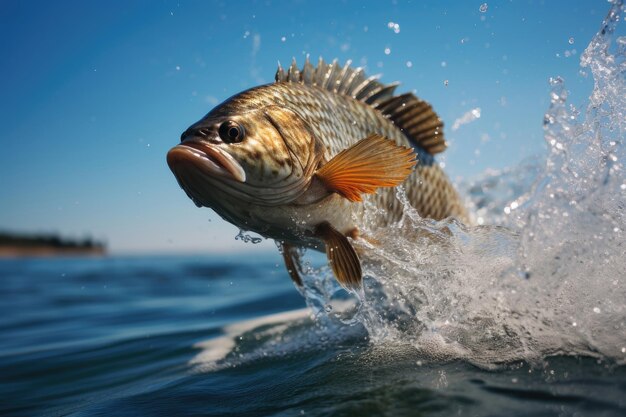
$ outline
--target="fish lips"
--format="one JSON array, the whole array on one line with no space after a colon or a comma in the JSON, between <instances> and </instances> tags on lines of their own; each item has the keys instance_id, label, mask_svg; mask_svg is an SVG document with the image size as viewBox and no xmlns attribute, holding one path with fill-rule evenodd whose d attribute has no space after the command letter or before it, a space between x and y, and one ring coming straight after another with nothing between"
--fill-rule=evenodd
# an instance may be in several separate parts
<instances>
[{"instance_id":1,"label":"fish lips","mask_svg":"<svg viewBox=\"0 0 626 417\"><path fill-rule=\"evenodd\" d=\"M217 147L207 144L195 141L186 141L171 149L167 155L167 162L170 168L176 176L177 170L184 169L190 165L211 176L234 180L242 183L246 181L246 173L242 167L231 155Z\"/></svg>"}]
</instances>

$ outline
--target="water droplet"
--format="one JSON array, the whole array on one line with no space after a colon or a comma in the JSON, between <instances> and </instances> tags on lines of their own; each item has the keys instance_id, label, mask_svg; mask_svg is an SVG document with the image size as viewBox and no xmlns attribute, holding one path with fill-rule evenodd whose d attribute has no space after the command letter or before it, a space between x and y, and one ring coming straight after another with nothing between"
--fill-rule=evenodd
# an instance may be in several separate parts
<instances>
[{"instance_id":1,"label":"water droplet","mask_svg":"<svg viewBox=\"0 0 626 417\"><path fill-rule=\"evenodd\" d=\"M175 68L178 72L179 71L181 70L181 67L177 65Z\"/></svg>"},{"instance_id":2,"label":"water droplet","mask_svg":"<svg viewBox=\"0 0 626 417\"><path fill-rule=\"evenodd\" d=\"M448 87L447 86L449 85L449 81L448 80L444 80L444 86Z\"/></svg>"},{"instance_id":3,"label":"water droplet","mask_svg":"<svg viewBox=\"0 0 626 417\"><path fill-rule=\"evenodd\" d=\"M282 42L285 42L286 41L286 37L284 36L282 36L281 39Z\"/></svg>"},{"instance_id":4,"label":"water droplet","mask_svg":"<svg viewBox=\"0 0 626 417\"><path fill-rule=\"evenodd\" d=\"M574 39L575 38L571 37L568 39L568 43L570 44L574 44Z\"/></svg>"},{"instance_id":5,"label":"water droplet","mask_svg":"<svg viewBox=\"0 0 626 417\"><path fill-rule=\"evenodd\" d=\"M411 61L407 61L406 64L407 67L410 68L414 65L413 64Z\"/></svg>"},{"instance_id":6,"label":"water droplet","mask_svg":"<svg viewBox=\"0 0 626 417\"><path fill-rule=\"evenodd\" d=\"M396 34L400 32L400 28L399 24L394 22L390 21L387 25L389 29L393 30Z\"/></svg>"},{"instance_id":7,"label":"water droplet","mask_svg":"<svg viewBox=\"0 0 626 417\"><path fill-rule=\"evenodd\" d=\"M246 243L258 244L258 243L262 242L263 239L259 237L256 237L246 234L241 228L239 232L235 237L235 240L240 240Z\"/></svg>"},{"instance_id":8,"label":"water droplet","mask_svg":"<svg viewBox=\"0 0 626 417\"><path fill-rule=\"evenodd\" d=\"M447 66L447 62L446 61L442 61L441 63L441 67L445 68Z\"/></svg>"},{"instance_id":9,"label":"water droplet","mask_svg":"<svg viewBox=\"0 0 626 417\"><path fill-rule=\"evenodd\" d=\"M482 3L479 8L479 10L482 14L483 13L487 12L488 8L488 4L486 3Z\"/></svg>"},{"instance_id":10,"label":"water droplet","mask_svg":"<svg viewBox=\"0 0 626 417\"><path fill-rule=\"evenodd\" d=\"M601 312L600 308L596 307L594 307L593 310L593 312L597 314L601 313Z\"/></svg>"},{"instance_id":11,"label":"water droplet","mask_svg":"<svg viewBox=\"0 0 626 417\"><path fill-rule=\"evenodd\" d=\"M389 55L391 53L391 49L388 47L384 49L384 53L387 55Z\"/></svg>"}]
</instances>

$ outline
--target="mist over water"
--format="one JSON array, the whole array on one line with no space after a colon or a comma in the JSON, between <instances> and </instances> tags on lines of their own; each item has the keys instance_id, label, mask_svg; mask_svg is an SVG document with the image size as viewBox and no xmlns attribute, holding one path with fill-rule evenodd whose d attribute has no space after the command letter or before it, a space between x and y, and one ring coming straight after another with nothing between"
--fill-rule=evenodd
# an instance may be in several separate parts
<instances>
[{"instance_id":1,"label":"mist over water","mask_svg":"<svg viewBox=\"0 0 626 417\"><path fill-rule=\"evenodd\" d=\"M625 231L626 181L624 173L626 118L626 36L622 36L625 12L622 2L614 2L600 29L581 56L581 76L593 77L594 87L585 108L578 109L567 102L567 81L557 76L551 79L550 105L544 117L544 134L548 150L546 155L502 172L489 172L477 181L461 186L472 211L474 226L465 226L454 221L436 222L422 219L406 202L404 217L399 223L383 228L373 226L377 216L385 214L368 207L364 232L375 244L359 242L365 271L364 290L358 297L359 302L340 315L332 306L332 299L342 294L327 268L310 270L302 292L323 326L330 326L339 316L348 325L364 326L372 344L411 345L424 357L443 359L462 359L487 367L519 360L535 363L551 355L589 355L614 363L626 364L626 246ZM396 197L405 202L403 192L399 190Z\"/></svg>"}]
</instances>

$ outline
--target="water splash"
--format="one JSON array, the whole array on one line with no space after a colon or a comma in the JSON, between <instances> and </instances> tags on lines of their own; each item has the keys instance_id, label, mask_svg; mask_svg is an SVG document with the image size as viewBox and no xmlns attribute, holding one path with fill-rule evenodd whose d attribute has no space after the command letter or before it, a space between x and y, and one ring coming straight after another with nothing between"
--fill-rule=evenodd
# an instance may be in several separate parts
<instances>
[{"instance_id":1,"label":"water splash","mask_svg":"<svg viewBox=\"0 0 626 417\"><path fill-rule=\"evenodd\" d=\"M366 254L364 288L359 305L344 322L363 324L374 344L397 343L410 344L423 354L437 358L462 358L486 367L518 360L537 361L554 354L590 355L620 363L626 363L626 238L626 183L624 172L626 117L626 37L616 35L620 17L625 11L622 1L616 1L600 29L581 56L581 66L590 70L595 84L587 108L580 111L567 103L565 81L558 77L551 79L551 104L544 118L544 130L549 152L544 161L524 164L503 172L488 172L481 180L464 186L477 226L467 227L455 221L436 222L421 218L406 202L401 189L396 197L405 204L404 218L399 222L384 228L372 226L377 213L368 209L365 230L379 244L357 243ZM317 316L329 320L341 314L334 309L330 314L324 307L340 293L328 269L316 270L309 268L303 293Z\"/></svg>"},{"instance_id":2,"label":"water splash","mask_svg":"<svg viewBox=\"0 0 626 417\"><path fill-rule=\"evenodd\" d=\"M254 236L247 232L242 229L240 229L238 233L235 237L235 240L240 240L244 242L244 243L248 243L257 244L262 242L263 241L263 237Z\"/></svg>"},{"instance_id":3,"label":"water splash","mask_svg":"<svg viewBox=\"0 0 626 417\"><path fill-rule=\"evenodd\" d=\"M459 118L455 120L451 129L452 131L456 131L463 125L473 122L481 117L481 109L477 107L465 113Z\"/></svg>"}]
</instances>

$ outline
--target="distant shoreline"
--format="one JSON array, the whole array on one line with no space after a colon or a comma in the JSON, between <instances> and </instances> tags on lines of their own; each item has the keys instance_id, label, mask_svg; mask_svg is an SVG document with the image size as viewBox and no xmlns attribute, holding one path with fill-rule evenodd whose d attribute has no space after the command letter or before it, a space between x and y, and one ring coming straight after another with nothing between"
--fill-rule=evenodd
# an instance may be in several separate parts
<instances>
[{"instance_id":1,"label":"distant shoreline","mask_svg":"<svg viewBox=\"0 0 626 417\"><path fill-rule=\"evenodd\" d=\"M0 232L0 258L48 257L73 256L102 256L106 254L106 248L103 243L94 241L90 238L86 238L81 240L66 239L54 234L44 234L31 235Z\"/></svg>"},{"instance_id":2,"label":"distant shoreline","mask_svg":"<svg viewBox=\"0 0 626 417\"><path fill-rule=\"evenodd\" d=\"M55 248L43 246L37 247L0 246L0 259L5 258L21 258L52 257L75 256L102 256L106 255L106 250L103 248Z\"/></svg>"}]
</instances>

